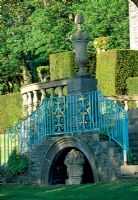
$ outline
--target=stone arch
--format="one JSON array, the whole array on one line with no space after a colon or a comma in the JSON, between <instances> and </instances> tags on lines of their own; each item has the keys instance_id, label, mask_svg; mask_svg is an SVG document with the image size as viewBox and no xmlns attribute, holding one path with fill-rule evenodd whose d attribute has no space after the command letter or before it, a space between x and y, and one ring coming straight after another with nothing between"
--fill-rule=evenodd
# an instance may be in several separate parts
<instances>
[{"instance_id":1,"label":"stone arch","mask_svg":"<svg viewBox=\"0 0 138 200\"><path fill-rule=\"evenodd\" d=\"M84 145L82 141L77 138L76 138L72 136L63 136L65 137L61 138L57 141L51 146L50 147L45 155L45 156L42 167L41 176L41 183L44 185L48 185L49 183L49 176L52 163L54 159L59 153L59 152L63 151L63 149L69 148L73 148L77 149L82 152L87 159L91 167L93 174L94 183L99 181L99 176L98 171L96 167L95 161L89 148Z\"/></svg>"}]
</instances>

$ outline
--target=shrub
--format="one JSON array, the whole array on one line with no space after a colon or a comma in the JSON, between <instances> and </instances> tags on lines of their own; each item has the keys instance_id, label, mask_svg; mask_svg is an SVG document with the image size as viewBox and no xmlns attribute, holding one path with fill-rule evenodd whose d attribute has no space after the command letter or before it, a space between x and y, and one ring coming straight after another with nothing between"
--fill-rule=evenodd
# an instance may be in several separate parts
<instances>
[{"instance_id":1,"label":"shrub","mask_svg":"<svg viewBox=\"0 0 138 200\"><path fill-rule=\"evenodd\" d=\"M9 157L7 165L8 172L9 174L14 176L15 175L23 173L27 170L28 166L28 162L26 157L23 155L17 152L17 149L15 148Z\"/></svg>"},{"instance_id":2,"label":"shrub","mask_svg":"<svg viewBox=\"0 0 138 200\"><path fill-rule=\"evenodd\" d=\"M109 44L108 45L109 41L109 37L105 37L104 36L96 38L95 37L94 43L94 47L98 50L103 50L107 49Z\"/></svg>"},{"instance_id":3,"label":"shrub","mask_svg":"<svg viewBox=\"0 0 138 200\"><path fill-rule=\"evenodd\" d=\"M62 53L58 53L50 55L50 74L51 80L54 80L69 77L74 76L78 70L78 68L75 63L74 58L74 52L64 52ZM89 60L86 66L86 71L87 71L93 76L95 76L96 66L96 54L91 52L88 53L88 58Z\"/></svg>"},{"instance_id":4,"label":"shrub","mask_svg":"<svg viewBox=\"0 0 138 200\"><path fill-rule=\"evenodd\" d=\"M38 68L36 69L38 74L38 78L39 77L41 81L45 81L50 79L50 77L49 66L38 66L40 67L36 67Z\"/></svg>"},{"instance_id":5,"label":"shrub","mask_svg":"<svg viewBox=\"0 0 138 200\"><path fill-rule=\"evenodd\" d=\"M6 178L7 172L6 166L2 165L0 165L0 183L2 183L6 182Z\"/></svg>"},{"instance_id":6,"label":"shrub","mask_svg":"<svg viewBox=\"0 0 138 200\"><path fill-rule=\"evenodd\" d=\"M127 91L128 95L138 95L138 77L131 77L126 80L127 87Z\"/></svg>"},{"instance_id":7,"label":"shrub","mask_svg":"<svg viewBox=\"0 0 138 200\"><path fill-rule=\"evenodd\" d=\"M3 130L13 126L13 125L21 119L22 115L22 99L21 94L17 93L10 93L12 94L0 95L0 132L4 131Z\"/></svg>"},{"instance_id":8,"label":"shrub","mask_svg":"<svg viewBox=\"0 0 138 200\"><path fill-rule=\"evenodd\" d=\"M116 95L116 94L120 95L125 94L127 93L126 80L128 78L132 76L137 76L138 74L138 51L134 50L110 50L112 51L101 52L97 54L97 60L96 73L96 77L98 80L98 85L99 87L102 91L104 95Z\"/></svg>"}]
</instances>

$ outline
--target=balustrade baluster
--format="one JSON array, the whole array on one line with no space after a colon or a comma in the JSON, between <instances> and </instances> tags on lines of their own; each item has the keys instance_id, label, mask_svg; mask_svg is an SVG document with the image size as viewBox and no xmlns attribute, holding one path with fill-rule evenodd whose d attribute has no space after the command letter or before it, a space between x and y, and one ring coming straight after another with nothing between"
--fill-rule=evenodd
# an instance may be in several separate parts
<instances>
[{"instance_id":1,"label":"balustrade baluster","mask_svg":"<svg viewBox=\"0 0 138 200\"><path fill-rule=\"evenodd\" d=\"M51 97L50 95L51 98L55 96L55 88L51 88Z\"/></svg>"},{"instance_id":2,"label":"balustrade baluster","mask_svg":"<svg viewBox=\"0 0 138 200\"><path fill-rule=\"evenodd\" d=\"M28 106L28 98L27 93L25 93L22 95L23 103L23 115L24 117L27 116L28 112L27 114Z\"/></svg>"},{"instance_id":3,"label":"balustrade baluster","mask_svg":"<svg viewBox=\"0 0 138 200\"><path fill-rule=\"evenodd\" d=\"M63 87L61 86L58 87L58 92L59 92L58 96L61 97L64 95L63 92Z\"/></svg>"},{"instance_id":4,"label":"balustrade baluster","mask_svg":"<svg viewBox=\"0 0 138 200\"><path fill-rule=\"evenodd\" d=\"M41 103L43 100L44 99L46 98L46 93L45 89L41 89Z\"/></svg>"},{"instance_id":5,"label":"balustrade baluster","mask_svg":"<svg viewBox=\"0 0 138 200\"><path fill-rule=\"evenodd\" d=\"M32 93L30 92L27 93L28 97L28 114L30 115L32 112L32 102L33 104L32 97Z\"/></svg>"},{"instance_id":6,"label":"balustrade baluster","mask_svg":"<svg viewBox=\"0 0 138 200\"><path fill-rule=\"evenodd\" d=\"M126 100L124 101L125 105L124 109L127 111L128 111L128 100Z\"/></svg>"},{"instance_id":7,"label":"balustrade baluster","mask_svg":"<svg viewBox=\"0 0 138 200\"><path fill-rule=\"evenodd\" d=\"M136 108L138 108L138 100L135 101L136 105Z\"/></svg>"},{"instance_id":8,"label":"balustrade baluster","mask_svg":"<svg viewBox=\"0 0 138 200\"><path fill-rule=\"evenodd\" d=\"M37 91L33 91L33 111L35 111L37 109L38 105L38 100Z\"/></svg>"}]
</instances>

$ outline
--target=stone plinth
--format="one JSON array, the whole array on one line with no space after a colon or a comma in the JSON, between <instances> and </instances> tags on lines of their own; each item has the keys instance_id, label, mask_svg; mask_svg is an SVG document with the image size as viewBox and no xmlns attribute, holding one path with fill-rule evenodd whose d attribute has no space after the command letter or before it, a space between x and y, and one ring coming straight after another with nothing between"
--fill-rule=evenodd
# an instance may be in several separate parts
<instances>
[{"instance_id":1,"label":"stone plinth","mask_svg":"<svg viewBox=\"0 0 138 200\"><path fill-rule=\"evenodd\" d=\"M69 80L68 81L67 85L68 93L69 95L73 94L86 93L84 92L96 91L97 89L97 80L93 78L89 75L86 75L82 76L78 76L74 77Z\"/></svg>"},{"instance_id":2,"label":"stone plinth","mask_svg":"<svg viewBox=\"0 0 138 200\"><path fill-rule=\"evenodd\" d=\"M138 165L122 165L121 168L121 174L126 175L131 175L138 174Z\"/></svg>"}]
</instances>

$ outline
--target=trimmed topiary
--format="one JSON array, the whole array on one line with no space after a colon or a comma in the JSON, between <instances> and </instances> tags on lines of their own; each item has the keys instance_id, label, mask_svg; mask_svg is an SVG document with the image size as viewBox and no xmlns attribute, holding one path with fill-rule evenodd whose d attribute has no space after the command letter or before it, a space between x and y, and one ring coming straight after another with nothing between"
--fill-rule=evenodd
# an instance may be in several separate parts
<instances>
[{"instance_id":1,"label":"trimmed topiary","mask_svg":"<svg viewBox=\"0 0 138 200\"><path fill-rule=\"evenodd\" d=\"M127 91L128 95L138 95L138 77L131 77L126 80L127 87Z\"/></svg>"},{"instance_id":2,"label":"trimmed topiary","mask_svg":"<svg viewBox=\"0 0 138 200\"><path fill-rule=\"evenodd\" d=\"M138 76L138 51L136 50L109 50L111 51L102 52L98 53L97 56L96 76L96 77L98 80L98 85L99 87L102 91L104 95L122 95L127 93L126 79L130 77L137 76Z\"/></svg>"},{"instance_id":3,"label":"trimmed topiary","mask_svg":"<svg viewBox=\"0 0 138 200\"><path fill-rule=\"evenodd\" d=\"M62 53L58 53L50 55L50 74L51 80L54 80L69 77L74 76L78 70L78 68L75 63L74 59L75 53L73 52L64 52ZM86 71L90 73L93 76L95 76L96 68L96 53L89 52L88 55L88 62L86 66Z\"/></svg>"},{"instance_id":4,"label":"trimmed topiary","mask_svg":"<svg viewBox=\"0 0 138 200\"><path fill-rule=\"evenodd\" d=\"M3 130L7 129L11 127L16 123L23 117L22 114L22 97L20 93L10 93L12 94L0 95L0 124L1 122L0 131L2 134Z\"/></svg>"}]
</instances>

